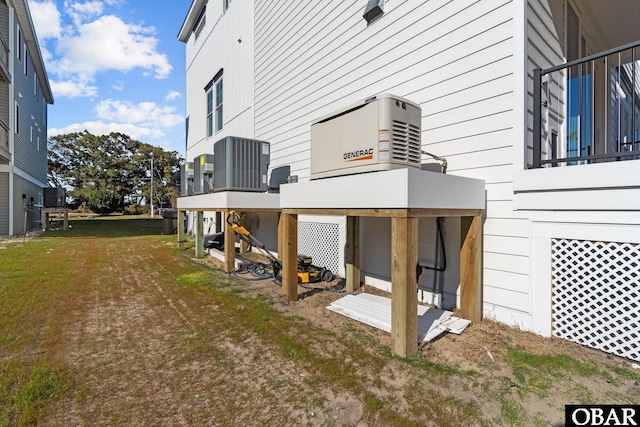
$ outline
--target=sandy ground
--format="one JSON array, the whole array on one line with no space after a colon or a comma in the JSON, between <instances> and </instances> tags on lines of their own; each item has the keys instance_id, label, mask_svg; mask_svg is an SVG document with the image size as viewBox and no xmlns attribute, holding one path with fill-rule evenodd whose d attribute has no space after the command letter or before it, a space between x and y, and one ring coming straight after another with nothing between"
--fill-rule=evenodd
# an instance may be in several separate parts
<instances>
[{"instance_id":1,"label":"sandy ground","mask_svg":"<svg viewBox=\"0 0 640 427\"><path fill-rule=\"evenodd\" d=\"M69 307L68 317L59 334L63 358L76 372L72 396L55 407L45 425L104 425L241 426L283 425L345 426L395 425L392 421L377 418L366 411L366 403L358 396L329 388L315 389L310 381L314 374L303 365L270 349L269 337L217 326L225 322L225 315L212 297L204 293L198 298L165 280L171 274L163 251L144 251L132 244L124 248L100 247L102 263L87 273L88 284ZM504 399L516 401L529 416L519 425L562 425L568 393L583 393L586 399L608 403L622 395L631 395L631 402L640 399L638 381L612 382L599 375L560 382L543 397L533 393L518 393L523 389L509 384L513 370L507 359L507 349L516 346L535 353L566 354L602 369L630 368L630 362L561 340L544 338L489 321L470 326L462 335L447 334L420 348L421 354L430 361L474 373L468 376L433 377L401 360L389 357L381 374L367 378L367 366L359 366L371 391L409 419L419 420L414 425L450 425L445 420L416 415L411 393L434 394L480 405L483 418L479 425L511 425L504 413ZM272 280L251 281L243 283L243 298L266 297L278 311L304 319L314 327L372 344L364 351L377 352L390 346L390 335L325 309L331 302L343 296L337 279L316 290L300 289L301 299L288 303ZM324 341L316 351L339 355L340 348ZM222 264L208 256L201 264L219 270ZM382 294L374 289L366 287L362 291Z\"/></svg>"}]
</instances>

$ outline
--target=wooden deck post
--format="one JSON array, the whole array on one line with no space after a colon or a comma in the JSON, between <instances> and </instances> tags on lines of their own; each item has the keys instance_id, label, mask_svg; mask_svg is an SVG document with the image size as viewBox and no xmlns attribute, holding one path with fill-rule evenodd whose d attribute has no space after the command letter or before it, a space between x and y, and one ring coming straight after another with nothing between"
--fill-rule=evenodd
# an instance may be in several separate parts
<instances>
[{"instance_id":1,"label":"wooden deck post","mask_svg":"<svg viewBox=\"0 0 640 427\"><path fill-rule=\"evenodd\" d=\"M482 296L481 292L482 286L482 216L466 216L461 218L461 237L460 260L460 280L461 304L460 308L462 317L475 323L482 321Z\"/></svg>"},{"instance_id":2,"label":"wooden deck post","mask_svg":"<svg viewBox=\"0 0 640 427\"><path fill-rule=\"evenodd\" d=\"M404 218L393 217L392 222L392 257L391 261L392 287L391 330L391 339L392 353L401 357L408 357L417 354L418 347L417 312L417 291L416 268L418 256L418 218Z\"/></svg>"},{"instance_id":3,"label":"wooden deck post","mask_svg":"<svg viewBox=\"0 0 640 427\"><path fill-rule=\"evenodd\" d=\"M202 258L204 255L204 218L203 211L196 211L195 230L196 230L195 235L195 254L196 258Z\"/></svg>"},{"instance_id":4,"label":"wooden deck post","mask_svg":"<svg viewBox=\"0 0 640 427\"><path fill-rule=\"evenodd\" d=\"M224 225L224 251L225 257L224 268L226 272L233 272L235 269L235 232L232 227L227 220L228 213L230 212L226 211L221 214Z\"/></svg>"},{"instance_id":5,"label":"wooden deck post","mask_svg":"<svg viewBox=\"0 0 640 427\"><path fill-rule=\"evenodd\" d=\"M177 235L178 247L180 248L184 248L185 236L184 223L185 215L185 211L179 210L178 209L177 218Z\"/></svg>"},{"instance_id":6,"label":"wooden deck post","mask_svg":"<svg viewBox=\"0 0 640 427\"><path fill-rule=\"evenodd\" d=\"M282 213L281 217L282 225L282 235L278 238L282 240L282 253L279 258L282 262L282 292L287 296L289 301L298 301L298 295L297 255L298 245L298 219L296 214Z\"/></svg>"},{"instance_id":7,"label":"wooden deck post","mask_svg":"<svg viewBox=\"0 0 640 427\"><path fill-rule=\"evenodd\" d=\"M359 241L359 217L355 216L347 216L346 231L345 263L346 275L346 292L351 293L358 291L360 288L360 264Z\"/></svg>"}]
</instances>

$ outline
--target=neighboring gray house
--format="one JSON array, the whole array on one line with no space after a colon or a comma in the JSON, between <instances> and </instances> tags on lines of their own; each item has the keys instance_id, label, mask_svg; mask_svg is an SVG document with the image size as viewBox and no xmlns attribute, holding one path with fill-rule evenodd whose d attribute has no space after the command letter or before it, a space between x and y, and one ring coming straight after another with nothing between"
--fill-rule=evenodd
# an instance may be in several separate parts
<instances>
[{"instance_id":1,"label":"neighboring gray house","mask_svg":"<svg viewBox=\"0 0 640 427\"><path fill-rule=\"evenodd\" d=\"M53 104L53 97L29 10L26 0L0 0L0 236L20 234L27 230L35 228L39 225L40 215L38 205L42 205L43 188L47 186L47 104Z\"/></svg>"},{"instance_id":2,"label":"neighboring gray house","mask_svg":"<svg viewBox=\"0 0 640 427\"><path fill-rule=\"evenodd\" d=\"M423 149L447 159L450 174L485 180L487 200L483 228L483 316L549 336L556 336L640 361L640 9L638 0L564 0L369 0L304 2L252 0L194 0L178 37L186 45L187 160L212 151L214 142L230 134L271 142L271 167L288 165L301 182L310 179L310 127L313 121L336 110L384 92L410 99L422 108L421 139ZM365 218L361 223L361 267L366 284L390 290L390 223L384 218ZM315 257L333 256L324 263L343 273L344 217L299 216L299 246ZM419 299L449 308L459 305L459 257L450 250L444 275L430 272L419 277ZM438 250L435 221L420 220L420 262L434 264ZM446 248L456 248L460 241L459 221L447 218L444 228ZM278 223L266 214L256 221L262 234Z\"/></svg>"}]
</instances>

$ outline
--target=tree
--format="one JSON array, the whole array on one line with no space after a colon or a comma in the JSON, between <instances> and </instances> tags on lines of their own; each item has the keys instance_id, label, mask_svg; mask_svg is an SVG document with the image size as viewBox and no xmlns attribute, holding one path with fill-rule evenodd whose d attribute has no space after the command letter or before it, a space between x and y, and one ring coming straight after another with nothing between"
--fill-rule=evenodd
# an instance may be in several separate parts
<instances>
[{"instance_id":1,"label":"tree","mask_svg":"<svg viewBox=\"0 0 640 427\"><path fill-rule=\"evenodd\" d=\"M117 210L120 204L120 198L116 191L101 184L90 193L88 201L88 206L92 211L101 215L109 214Z\"/></svg>"},{"instance_id":2,"label":"tree","mask_svg":"<svg viewBox=\"0 0 640 427\"><path fill-rule=\"evenodd\" d=\"M67 188L69 195L77 205L89 206L89 201L94 192L103 196L108 193L118 200L115 210L122 210L127 203L136 203L143 198L150 203L151 167L151 159L154 158L154 204L169 202L172 189L176 186L181 158L176 151L169 152L159 147L133 140L129 136L119 133L112 133L108 135L96 136L86 131L54 136L49 141L49 159L48 178L51 186ZM94 201L99 197L94 194Z\"/></svg>"}]
</instances>

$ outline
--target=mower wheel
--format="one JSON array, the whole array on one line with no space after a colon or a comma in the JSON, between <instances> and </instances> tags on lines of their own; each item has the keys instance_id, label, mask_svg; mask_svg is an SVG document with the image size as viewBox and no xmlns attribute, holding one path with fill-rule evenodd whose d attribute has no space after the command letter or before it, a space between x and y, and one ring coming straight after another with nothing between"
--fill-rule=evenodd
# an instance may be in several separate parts
<instances>
[{"instance_id":1,"label":"mower wheel","mask_svg":"<svg viewBox=\"0 0 640 427\"><path fill-rule=\"evenodd\" d=\"M326 269L322 269L322 270L320 273L320 277L322 281L329 282L333 280L333 274L330 270Z\"/></svg>"}]
</instances>

